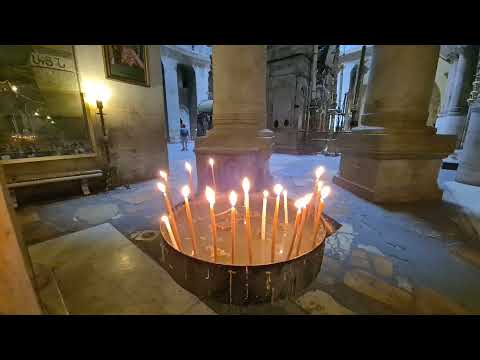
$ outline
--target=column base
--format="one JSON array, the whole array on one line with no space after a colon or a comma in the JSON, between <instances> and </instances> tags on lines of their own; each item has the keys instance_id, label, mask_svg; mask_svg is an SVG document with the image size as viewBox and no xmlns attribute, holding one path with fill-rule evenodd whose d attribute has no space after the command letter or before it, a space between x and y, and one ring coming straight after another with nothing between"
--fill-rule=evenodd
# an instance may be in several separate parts
<instances>
[{"instance_id":1,"label":"column base","mask_svg":"<svg viewBox=\"0 0 480 360\"><path fill-rule=\"evenodd\" d=\"M436 135L429 130L412 132L384 131L377 129L369 129L364 131L360 129L354 132L340 136L337 141L337 146L342 153L339 173L334 179L334 183L372 202L385 203L392 203L411 202L425 200L440 200L443 195L437 184L438 173L442 164L442 159L454 150L455 142L455 136Z\"/></svg>"},{"instance_id":2,"label":"column base","mask_svg":"<svg viewBox=\"0 0 480 360\"><path fill-rule=\"evenodd\" d=\"M272 132L268 130L254 130L248 131L237 129L221 129L210 133L206 137L197 139L195 148L197 169L198 188L201 193L207 185L213 186L211 168L208 162L210 157L215 160L214 169L215 182L217 191L225 192L232 190L241 191L241 184L243 177L249 177L252 191L260 191L271 187L273 180L269 170L269 159L272 153L273 139Z\"/></svg>"},{"instance_id":3,"label":"column base","mask_svg":"<svg viewBox=\"0 0 480 360\"><path fill-rule=\"evenodd\" d=\"M340 173L334 177L333 182L339 186L367 200L378 203L392 203L411 202L425 200L440 200L442 196L442 191L438 188L437 181L438 172L441 165L441 160L384 160L364 158L342 155L340 167Z\"/></svg>"},{"instance_id":4,"label":"column base","mask_svg":"<svg viewBox=\"0 0 480 360\"><path fill-rule=\"evenodd\" d=\"M456 113L448 113L446 114L440 114L436 121L435 126L437 130L437 134L461 136L464 128L467 116L466 114Z\"/></svg>"}]
</instances>

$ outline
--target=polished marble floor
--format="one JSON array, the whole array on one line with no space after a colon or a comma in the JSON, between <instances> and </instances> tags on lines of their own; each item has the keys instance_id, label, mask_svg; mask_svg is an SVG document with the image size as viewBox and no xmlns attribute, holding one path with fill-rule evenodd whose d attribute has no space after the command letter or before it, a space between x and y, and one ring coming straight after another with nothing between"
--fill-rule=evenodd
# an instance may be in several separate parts
<instances>
[{"instance_id":1,"label":"polished marble floor","mask_svg":"<svg viewBox=\"0 0 480 360\"><path fill-rule=\"evenodd\" d=\"M292 196L302 195L312 188L312 170L321 164L327 169L324 180L332 186L332 194L328 199L325 211L344 226L327 241L322 269L318 277L300 296L270 304L242 307L220 304L208 299L199 299L176 284L162 267L157 254L149 250L149 242L158 241L158 218L164 211L162 198L155 189L155 180L132 185L130 189L121 188L105 193L67 199L61 201L23 206L17 211L33 262L52 268L69 314L363 314L480 314L480 251L476 241L459 227L459 214L455 207L443 202L429 202L406 205L382 206L370 203L331 183L341 158L318 155L305 156L274 154L270 161L270 168L275 180L285 185ZM192 151L182 152L179 144L170 144L169 148L170 182L179 188L187 182L183 165L187 159L195 168L195 156ZM442 170L439 177L439 185L454 179L454 171ZM181 201L180 194L173 191L174 202ZM45 295L43 302L53 301L52 295ZM151 232L149 239L144 236L145 232ZM48 309L58 309L52 305Z\"/></svg>"}]
</instances>

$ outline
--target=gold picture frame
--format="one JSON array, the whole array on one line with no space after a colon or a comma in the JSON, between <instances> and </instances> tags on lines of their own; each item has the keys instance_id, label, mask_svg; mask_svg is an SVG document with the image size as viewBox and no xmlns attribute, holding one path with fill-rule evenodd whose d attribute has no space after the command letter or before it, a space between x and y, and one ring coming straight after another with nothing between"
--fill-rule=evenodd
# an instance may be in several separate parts
<instances>
[{"instance_id":1,"label":"gold picture frame","mask_svg":"<svg viewBox=\"0 0 480 360\"><path fill-rule=\"evenodd\" d=\"M102 45L106 76L106 78L146 87L150 87L149 64L148 45Z\"/></svg>"}]
</instances>

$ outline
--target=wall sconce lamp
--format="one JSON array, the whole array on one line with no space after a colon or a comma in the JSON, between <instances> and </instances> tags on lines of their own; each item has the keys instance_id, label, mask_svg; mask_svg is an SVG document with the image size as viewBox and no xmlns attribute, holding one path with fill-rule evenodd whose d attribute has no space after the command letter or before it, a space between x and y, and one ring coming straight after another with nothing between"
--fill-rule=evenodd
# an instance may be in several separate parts
<instances>
[{"instance_id":1,"label":"wall sconce lamp","mask_svg":"<svg viewBox=\"0 0 480 360\"><path fill-rule=\"evenodd\" d=\"M105 104L109 99L111 94L109 90L103 85L99 83L86 82L82 85L85 93L85 99L91 106L96 106L100 120L102 131L104 150L107 163L106 180L106 190L109 190L111 186L111 160L109 148L107 131L106 129L103 109Z\"/></svg>"}]
</instances>

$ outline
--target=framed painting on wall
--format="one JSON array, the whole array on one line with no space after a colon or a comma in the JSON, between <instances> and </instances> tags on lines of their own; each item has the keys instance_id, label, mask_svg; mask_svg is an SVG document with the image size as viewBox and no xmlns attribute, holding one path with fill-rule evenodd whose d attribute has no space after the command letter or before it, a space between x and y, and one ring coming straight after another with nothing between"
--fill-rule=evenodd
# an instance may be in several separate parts
<instances>
[{"instance_id":1,"label":"framed painting on wall","mask_svg":"<svg viewBox=\"0 0 480 360\"><path fill-rule=\"evenodd\" d=\"M146 45L103 45L103 51L107 78L126 82L138 85L149 87L150 85L148 62L148 51Z\"/></svg>"}]
</instances>

